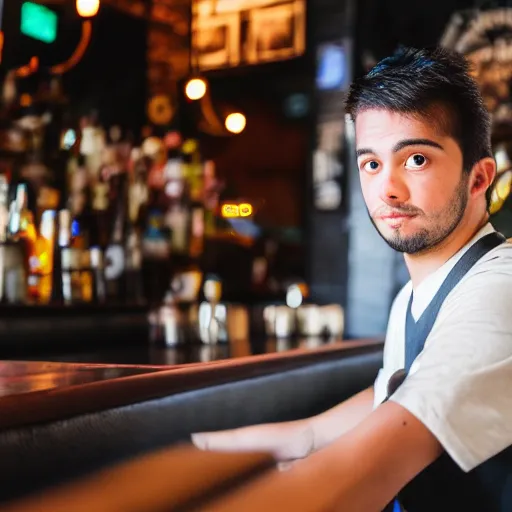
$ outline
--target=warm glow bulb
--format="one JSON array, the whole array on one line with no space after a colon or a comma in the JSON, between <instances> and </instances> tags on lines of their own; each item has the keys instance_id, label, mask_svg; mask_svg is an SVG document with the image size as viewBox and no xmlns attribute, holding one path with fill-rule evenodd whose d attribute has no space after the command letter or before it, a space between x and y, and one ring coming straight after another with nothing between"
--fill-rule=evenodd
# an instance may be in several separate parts
<instances>
[{"instance_id":1,"label":"warm glow bulb","mask_svg":"<svg viewBox=\"0 0 512 512\"><path fill-rule=\"evenodd\" d=\"M203 79L195 78L188 81L186 85L185 92L187 96L190 100L199 100L205 95L207 86L206 87L206 83Z\"/></svg>"},{"instance_id":2,"label":"warm glow bulb","mask_svg":"<svg viewBox=\"0 0 512 512\"><path fill-rule=\"evenodd\" d=\"M78 14L82 17L91 17L96 15L99 9L100 0L76 0L76 7Z\"/></svg>"},{"instance_id":3,"label":"warm glow bulb","mask_svg":"<svg viewBox=\"0 0 512 512\"><path fill-rule=\"evenodd\" d=\"M233 113L228 115L225 121L225 126L227 130L233 133L238 134L242 132L245 128L246 124L246 119L244 115L240 113Z\"/></svg>"}]
</instances>

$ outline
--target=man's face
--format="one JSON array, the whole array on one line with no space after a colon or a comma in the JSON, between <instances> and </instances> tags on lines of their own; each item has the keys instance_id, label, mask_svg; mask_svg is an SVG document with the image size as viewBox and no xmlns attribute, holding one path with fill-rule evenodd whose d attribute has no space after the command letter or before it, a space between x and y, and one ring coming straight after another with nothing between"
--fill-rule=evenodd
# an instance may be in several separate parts
<instances>
[{"instance_id":1,"label":"man's face","mask_svg":"<svg viewBox=\"0 0 512 512\"><path fill-rule=\"evenodd\" d=\"M356 115L356 144L362 191L372 221L380 234L392 248L398 251L413 254L429 250L445 240L458 226L464 215L469 195L467 174L463 173L463 158L461 150L453 138L439 133L433 123L384 110L369 110Z\"/></svg>"}]
</instances>

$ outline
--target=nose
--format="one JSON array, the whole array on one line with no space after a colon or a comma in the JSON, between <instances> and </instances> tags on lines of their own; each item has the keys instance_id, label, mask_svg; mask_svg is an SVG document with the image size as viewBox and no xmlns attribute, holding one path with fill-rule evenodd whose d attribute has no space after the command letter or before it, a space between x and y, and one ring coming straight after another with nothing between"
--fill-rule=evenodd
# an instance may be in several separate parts
<instances>
[{"instance_id":1,"label":"nose","mask_svg":"<svg viewBox=\"0 0 512 512\"><path fill-rule=\"evenodd\" d=\"M389 168L390 169L384 169L378 176L380 180L380 199L386 203L405 203L409 198L409 191L403 175L402 170Z\"/></svg>"}]
</instances>

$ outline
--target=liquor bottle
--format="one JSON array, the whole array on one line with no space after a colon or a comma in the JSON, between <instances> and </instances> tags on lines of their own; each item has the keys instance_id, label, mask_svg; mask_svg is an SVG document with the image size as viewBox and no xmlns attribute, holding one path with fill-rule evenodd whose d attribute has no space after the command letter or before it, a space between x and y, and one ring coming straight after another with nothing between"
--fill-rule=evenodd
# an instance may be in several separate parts
<instances>
[{"instance_id":1,"label":"liquor bottle","mask_svg":"<svg viewBox=\"0 0 512 512\"><path fill-rule=\"evenodd\" d=\"M203 168L200 161L199 150L197 143L189 140L184 143L181 149L180 165L176 170L175 180L181 180L181 195L171 201L167 216L167 221L172 231L171 246L171 259L172 271L171 290L176 301L191 311L195 308L202 280L202 271L201 256L203 252L204 238L204 190L199 189L204 187L204 181L202 177Z\"/></svg>"},{"instance_id":2,"label":"liquor bottle","mask_svg":"<svg viewBox=\"0 0 512 512\"><path fill-rule=\"evenodd\" d=\"M102 249L97 246L92 246L90 250L90 266L92 273L92 299L95 304L104 305L107 300L107 295L104 271L104 259Z\"/></svg>"},{"instance_id":3,"label":"liquor bottle","mask_svg":"<svg viewBox=\"0 0 512 512\"><path fill-rule=\"evenodd\" d=\"M179 164L179 152L173 146L167 149L167 160L164 146L161 140L157 141L156 137L149 137L142 145L142 152L150 161L148 172L148 181L147 218L142 235L142 252L143 258L142 265L143 285L146 299L150 306L159 307L170 285L171 269L171 230L167 216L170 202L175 195L179 195L181 183L171 182L169 176Z\"/></svg>"},{"instance_id":4,"label":"liquor bottle","mask_svg":"<svg viewBox=\"0 0 512 512\"><path fill-rule=\"evenodd\" d=\"M188 184L185 179L183 166L181 161L173 162L169 160L166 175L166 193L168 197L168 203L165 216L165 223L171 233L170 246L173 257L181 257L187 254L188 250L188 230L190 219L190 213L188 197Z\"/></svg>"},{"instance_id":5,"label":"liquor bottle","mask_svg":"<svg viewBox=\"0 0 512 512\"><path fill-rule=\"evenodd\" d=\"M82 302L81 262L80 257L80 250L73 247L63 247L61 251L62 285L63 295L63 300L65 305L74 305Z\"/></svg>"},{"instance_id":6,"label":"liquor bottle","mask_svg":"<svg viewBox=\"0 0 512 512\"><path fill-rule=\"evenodd\" d=\"M106 137L104 129L98 124L97 114L93 112L88 116L81 119L80 154L85 157L85 166L87 170L89 178L94 182L98 179L100 171L102 165L103 153L106 147Z\"/></svg>"},{"instance_id":7,"label":"liquor bottle","mask_svg":"<svg viewBox=\"0 0 512 512\"><path fill-rule=\"evenodd\" d=\"M45 210L41 217L40 227L36 243L36 257L37 263L34 262L29 268L28 281L28 296L30 302L38 304L49 304L52 297L52 285L54 262L55 230L55 210Z\"/></svg>"},{"instance_id":8,"label":"liquor bottle","mask_svg":"<svg viewBox=\"0 0 512 512\"><path fill-rule=\"evenodd\" d=\"M106 137L103 129L96 120L97 114L93 113L87 117L82 118L80 122L81 129L79 138L78 173L76 177L75 190L80 191L76 198L82 205L81 211L72 211L74 217L80 225L83 236L86 242L83 249L88 249L90 245L99 243L104 250L109 240L108 212L109 204L108 196L109 192L108 180L103 175L102 170L105 166L104 155L108 153L106 145Z\"/></svg>"},{"instance_id":9,"label":"liquor bottle","mask_svg":"<svg viewBox=\"0 0 512 512\"><path fill-rule=\"evenodd\" d=\"M135 226L140 229L143 228L147 221L147 212L149 196L149 191L147 182L150 163L146 157L144 157L140 148L133 148L130 161L130 176L128 196L128 217L131 225Z\"/></svg>"},{"instance_id":10,"label":"liquor bottle","mask_svg":"<svg viewBox=\"0 0 512 512\"><path fill-rule=\"evenodd\" d=\"M189 139L183 143L181 150L183 155L183 161L184 175L188 182L190 193L190 200L194 203L203 203L204 195L204 170L199 149L199 144L197 140Z\"/></svg>"},{"instance_id":11,"label":"liquor bottle","mask_svg":"<svg viewBox=\"0 0 512 512\"><path fill-rule=\"evenodd\" d=\"M82 248L80 252L80 301L86 304L90 304L93 303L95 298L94 293L94 274L91 261L91 250L88 248Z\"/></svg>"},{"instance_id":12,"label":"liquor bottle","mask_svg":"<svg viewBox=\"0 0 512 512\"><path fill-rule=\"evenodd\" d=\"M111 176L109 181L110 199L110 208L109 216L111 220L111 225L109 241L105 253L105 276L108 302L118 303L124 300L126 293L125 287L126 257L126 253L127 201L127 177L126 173L120 173Z\"/></svg>"},{"instance_id":13,"label":"liquor bottle","mask_svg":"<svg viewBox=\"0 0 512 512\"><path fill-rule=\"evenodd\" d=\"M25 249L25 257L29 271L32 268L37 267L38 263L36 252L36 247L37 233L34 221L34 217L32 212L28 207L28 197L27 184L22 183L17 185L16 190L16 196L10 222L10 227L12 239L16 242L23 244Z\"/></svg>"},{"instance_id":14,"label":"liquor bottle","mask_svg":"<svg viewBox=\"0 0 512 512\"><path fill-rule=\"evenodd\" d=\"M82 296L82 286L80 272L81 263L80 258L80 248L72 246L72 238L71 234L72 226L72 220L70 211L66 209L59 211L58 222L58 246L56 251L56 255L54 269L54 292L53 297L56 301L65 305L71 305L81 302Z\"/></svg>"},{"instance_id":15,"label":"liquor bottle","mask_svg":"<svg viewBox=\"0 0 512 512\"><path fill-rule=\"evenodd\" d=\"M203 167L204 181L204 189L203 198L205 214L205 236L212 236L216 231L216 214L219 204L219 197L223 187L215 175L215 163L211 160L205 162Z\"/></svg>"},{"instance_id":16,"label":"liquor bottle","mask_svg":"<svg viewBox=\"0 0 512 512\"><path fill-rule=\"evenodd\" d=\"M6 301L10 304L18 304L27 302L28 277L31 266L37 265L36 250L36 232L32 212L28 209L27 184L23 183L16 186L14 199L10 202L7 236L5 247L4 274L4 288Z\"/></svg>"},{"instance_id":17,"label":"liquor bottle","mask_svg":"<svg viewBox=\"0 0 512 512\"><path fill-rule=\"evenodd\" d=\"M86 165L86 160L84 156L80 154L71 156L68 162L67 168L68 182L68 197L67 206L73 218L82 219L88 214L88 209L90 202L90 187L88 171Z\"/></svg>"},{"instance_id":18,"label":"liquor bottle","mask_svg":"<svg viewBox=\"0 0 512 512\"><path fill-rule=\"evenodd\" d=\"M150 305L154 306L159 305L169 288L171 272L170 233L164 222L164 216L160 209L154 207L149 210L147 224L142 236L142 264L143 286L146 299Z\"/></svg>"},{"instance_id":19,"label":"liquor bottle","mask_svg":"<svg viewBox=\"0 0 512 512\"><path fill-rule=\"evenodd\" d=\"M139 232L132 224L129 228L126 245L126 261L125 282L126 301L130 304L139 304L143 302L144 293L143 293L142 270L142 240Z\"/></svg>"},{"instance_id":20,"label":"liquor bottle","mask_svg":"<svg viewBox=\"0 0 512 512\"><path fill-rule=\"evenodd\" d=\"M62 266L62 248L69 247L70 241L70 228L71 222L69 210L64 209L59 211L56 217L55 227L57 235L54 240L53 257L52 287L51 302L56 305L61 305L64 303L63 294Z\"/></svg>"},{"instance_id":21,"label":"liquor bottle","mask_svg":"<svg viewBox=\"0 0 512 512\"><path fill-rule=\"evenodd\" d=\"M197 263L204 250L205 220L205 183L204 168L201 158L198 142L192 139L188 139L183 145L183 158L184 176L187 183L186 189L189 193L188 197L189 221L187 228L187 249L188 255L193 261Z\"/></svg>"},{"instance_id":22,"label":"liquor bottle","mask_svg":"<svg viewBox=\"0 0 512 512\"><path fill-rule=\"evenodd\" d=\"M91 202L92 212L90 224L92 241L94 240L93 245L98 245L104 250L108 245L110 237L110 222L111 222L109 213L110 209L110 204L109 195L110 191L108 181L106 181L100 176L92 185L92 200Z\"/></svg>"},{"instance_id":23,"label":"liquor bottle","mask_svg":"<svg viewBox=\"0 0 512 512\"><path fill-rule=\"evenodd\" d=\"M8 197L9 185L5 175L0 175L0 303L4 302L4 281L6 269L5 266L7 237L8 219Z\"/></svg>"}]
</instances>

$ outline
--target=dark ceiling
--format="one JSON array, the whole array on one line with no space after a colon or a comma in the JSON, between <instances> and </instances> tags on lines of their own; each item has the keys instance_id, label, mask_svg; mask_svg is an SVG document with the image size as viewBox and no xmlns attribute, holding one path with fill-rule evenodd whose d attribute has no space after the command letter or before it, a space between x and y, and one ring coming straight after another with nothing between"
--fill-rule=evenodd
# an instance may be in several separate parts
<instances>
[{"instance_id":1,"label":"dark ceiling","mask_svg":"<svg viewBox=\"0 0 512 512\"><path fill-rule=\"evenodd\" d=\"M400 45L419 47L431 46L437 44L453 13L458 10L466 9L481 5L492 4L496 5L502 2L484 2L472 0L424 0L420 1L408 0L357 0L356 4L358 9L358 26L356 32L356 38L361 55L365 50L369 52L378 60L390 54Z\"/></svg>"}]
</instances>

